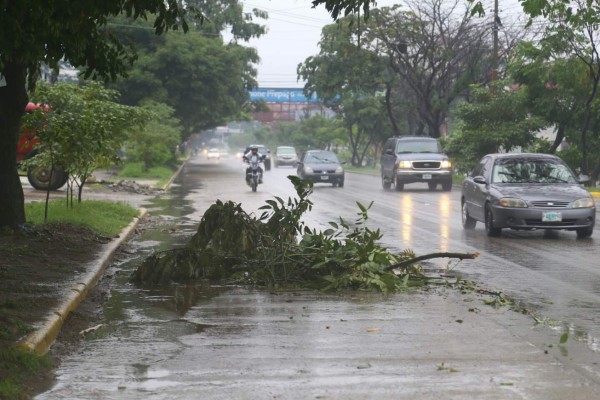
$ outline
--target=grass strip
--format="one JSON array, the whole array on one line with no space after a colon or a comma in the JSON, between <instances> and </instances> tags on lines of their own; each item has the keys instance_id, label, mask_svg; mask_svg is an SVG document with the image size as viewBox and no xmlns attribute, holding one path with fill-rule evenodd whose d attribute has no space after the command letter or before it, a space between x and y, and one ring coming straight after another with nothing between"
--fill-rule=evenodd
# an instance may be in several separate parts
<instances>
[{"instance_id":1,"label":"grass strip","mask_svg":"<svg viewBox=\"0 0 600 400\"><path fill-rule=\"evenodd\" d=\"M139 211L126 203L122 202L112 202L93 200L85 200L80 203L75 203L72 209L66 206L66 201L62 200L52 200L49 202L48 217L48 222L59 222L70 223L87 227L104 236L113 237L120 233L122 229L130 223L133 218L139 216ZM25 205L25 210L27 222L33 224L40 224L44 223L44 216L45 202L32 202Z\"/></svg>"}]
</instances>

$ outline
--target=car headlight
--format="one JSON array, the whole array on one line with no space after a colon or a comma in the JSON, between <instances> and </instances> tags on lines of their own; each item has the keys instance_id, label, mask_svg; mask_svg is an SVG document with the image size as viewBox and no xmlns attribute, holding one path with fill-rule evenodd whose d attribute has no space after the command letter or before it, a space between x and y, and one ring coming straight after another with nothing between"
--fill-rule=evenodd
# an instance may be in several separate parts
<instances>
[{"instance_id":1,"label":"car headlight","mask_svg":"<svg viewBox=\"0 0 600 400\"><path fill-rule=\"evenodd\" d=\"M341 167L337 167L335 171L336 174L344 173L342 172L344 171L342 167L340 166Z\"/></svg>"},{"instance_id":2,"label":"car headlight","mask_svg":"<svg viewBox=\"0 0 600 400\"><path fill-rule=\"evenodd\" d=\"M595 201L591 198L583 198L576 200L573 204L573 208L591 208L595 206Z\"/></svg>"},{"instance_id":3,"label":"car headlight","mask_svg":"<svg viewBox=\"0 0 600 400\"><path fill-rule=\"evenodd\" d=\"M408 169L412 168L412 165L410 161L400 161L397 163L397 167L399 168Z\"/></svg>"},{"instance_id":4,"label":"car headlight","mask_svg":"<svg viewBox=\"0 0 600 400\"><path fill-rule=\"evenodd\" d=\"M507 198L502 198L499 200L499 204L504 207L515 208L526 208L528 207L525 201L521 199L517 198L505 197Z\"/></svg>"},{"instance_id":5,"label":"car headlight","mask_svg":"<svg viewBox=\"0 0 600 400\"><path fill-rule=\"evenodd\" d=\"M305 166L304 169L304 173L308 174L312 174L313 172L312 168Z\"/></svg>"},{"instance_id":6,"label":"car headlight","mask_svg":"<svg viewBox=\"0 0 600 400\"><path fill-rule=\"evenodd\" d=\"M443 160L441 163L441 168L444 169L450 169L452 166L451 162L448 160Z\"/></svg>"}]
</instances>

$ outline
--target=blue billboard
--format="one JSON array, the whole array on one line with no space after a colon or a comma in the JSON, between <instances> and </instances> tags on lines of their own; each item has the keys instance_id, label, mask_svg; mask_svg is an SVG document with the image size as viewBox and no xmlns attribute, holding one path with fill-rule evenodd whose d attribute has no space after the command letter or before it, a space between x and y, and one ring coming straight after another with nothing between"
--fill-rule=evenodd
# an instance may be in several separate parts
<instances>
[{"instance_id":1,"label":"blue billboard","mask_svg":"<svg viewBox=\"0 0 600 400\"><path fill-rule=\"evenodd\" d=\"M305 103L309 102L314 103L319 102L315 94L309 98L305 96L302 89L271 88L257 88L249 91L250 101L263 100L269 103Z\"/></svg>"}]
</instances>

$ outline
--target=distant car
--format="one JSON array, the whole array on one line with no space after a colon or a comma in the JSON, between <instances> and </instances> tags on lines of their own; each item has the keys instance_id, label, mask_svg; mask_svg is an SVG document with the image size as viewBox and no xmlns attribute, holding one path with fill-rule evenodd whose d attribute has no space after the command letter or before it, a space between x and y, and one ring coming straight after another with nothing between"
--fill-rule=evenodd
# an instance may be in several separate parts
<instances>
[{"instance_id":1,"label":"distant car","mask_svg":"<svg viewBox=\"0 0 600 400\"><path fill-rule=\"evenodd\" d=\"M582 238L591 236L594 230L596 210L594 198L584 189L570 168L557 156L547 154L526 153L522 154L491 154L484 156L463 183L461 200L462 212L462 224L465 229L473 229L478 221L484 222L487 236L499 236L503 227L518 230L547 229L559 229L576 231L577 237Z\"/></svg>"},{"instance_id":2,"label":"distant car","mask_svg":"<svg viewBox=\"0 0 600 400\"><path fill-rule=\"evenodd\" d=\"M251 147L257 147L260 154L264 156L264 161L265 170L267 171L271 169L271 151L263 145L257 144L252 144L245 149L244 154L246 154L250 151Z\"/></svg>"},{"instance_id":3,"label":"distant car","mask_svg":"<svg viewBox=\"0 0 600 400\"><path fill-rule=\"evenodd\" d=\"M275 167L284 166L296 166L298 159L297 153L294 147L290 146L279 146L276 150L273 158L273 162Z\"/></svg>"},{"instance_id":4,"label":"distant car","mask_svg":"<svg viewBox=\"0 0 600 400\"><path fill-rule=\"evenodd\" d=\"M381 176L383 189L389 189L393 183L397 191L402 191L405 184L421 182L428 184L429 190L435 190L438 184L441 184L443 191L450 191L452 187L452 166L448 156L443 153L440 145L436 138L416 136L397 136L388 139L384 145L381 160Z\"/></svg>"},{"instance_id":5,"label":"distant car","mask_svg":"<svg viewBox=\"0 0 600 400\"><path fill-rule=\"evenodd\" d=\"M303 155L297 167L297 175L304 179L308 179L316 183L330 183L334 186L343 187L345 178L344 170L335 153L323 150L310 150Z\"/></svg>"},{"instance_id":6,"label":"distant car","mask_svg":"<svg viewBox=\"0 0 600 400\"><path fill-rule=\"evenodd\" d=\"M220 159L221 153L220 155L220 150L216 148L212 148L208 150L207 155L207 159Z\"/></svg>"}]
</instances>

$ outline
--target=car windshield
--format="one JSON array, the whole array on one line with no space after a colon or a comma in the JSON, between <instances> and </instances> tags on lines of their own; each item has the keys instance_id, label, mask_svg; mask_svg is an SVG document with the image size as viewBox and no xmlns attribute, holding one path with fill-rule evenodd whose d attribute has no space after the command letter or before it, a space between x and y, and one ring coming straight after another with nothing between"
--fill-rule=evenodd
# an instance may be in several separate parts
<instances>
[{"instance_id":1,"label":"car windshield","mask_svg":"<svg viewBox=\"0 0 600 400\"><path fill-rule=\"evenodd\" d=\"M441 148L436 140L401 140L397 143L396 150L396 154L405 153L441 153Z\"/></svg>"},{"instance_id":2,"label":"car windshield","mask_svg":"<svg viewBox=\"0 0 600 400\"><path fill-rule=\"evenodd\" d=\"M576 178L567 166L555 160L541 159L513 159L509 160L500 160L496 162L493 170L492 183L563 183L574 184L578 182Z\"/></svg>"},{"instance_id":3,"label":"car windshield","mask_svg":"<svg viewBox=\"0 0 600 400\"><path fill-rule=\"evenodd\" d=\"M306 158L305 162L308 163L320 163L324 164L335 163L339 163L337 157L334 153L328 152L320 152L318 153L312 153L307 155Z\"/></svg>"},{"instance_id":4,"label":"car windshield","mask_svg":"<svg viewBox=\"0 0 600 400\"><path fill-rule=\"evenodd\" d=\"M295 149L290 147L288 148L278 148L277 151L278 154L289 155L294 155L295 153Z\"/></svg>"}]
</instances>

